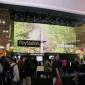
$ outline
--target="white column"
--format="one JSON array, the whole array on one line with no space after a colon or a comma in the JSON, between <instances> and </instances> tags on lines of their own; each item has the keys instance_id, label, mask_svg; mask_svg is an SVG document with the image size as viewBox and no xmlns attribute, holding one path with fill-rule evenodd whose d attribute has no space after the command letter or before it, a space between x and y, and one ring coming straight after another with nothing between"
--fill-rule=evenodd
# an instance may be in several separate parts
<instances>
[{"instance_id":1,"label":"white column","mask_svg":"<svg viewBox=\"0 0 85 85\"><path fill-rule=\"evenodd\" d=\"M41 41L40 49L40 53L43 53L43 30L40 26L40 43Z\"/></svg>"}]
</instances>

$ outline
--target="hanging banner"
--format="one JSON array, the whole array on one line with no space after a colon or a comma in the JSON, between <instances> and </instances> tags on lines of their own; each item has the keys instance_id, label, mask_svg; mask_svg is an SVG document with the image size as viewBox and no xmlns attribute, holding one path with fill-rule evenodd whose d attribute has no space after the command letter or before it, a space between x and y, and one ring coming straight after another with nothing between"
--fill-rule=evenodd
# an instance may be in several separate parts
<instances>
[{"instance_id":1,"label":"hanging banner","mask_svg":"<svg viewBox=\"0 0 85 85\"><path fill-rule=\"evenodd\" d=\"M40 47L41 42L40 41L30 40L18 40L17 45L23 47Z\"/></svg>"}]
</instances>

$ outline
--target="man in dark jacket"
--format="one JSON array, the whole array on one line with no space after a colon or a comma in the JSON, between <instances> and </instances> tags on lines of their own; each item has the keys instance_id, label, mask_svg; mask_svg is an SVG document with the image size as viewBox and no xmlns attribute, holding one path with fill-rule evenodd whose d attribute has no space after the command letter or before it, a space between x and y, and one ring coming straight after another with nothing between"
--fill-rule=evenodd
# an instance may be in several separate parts
<instances>
[{"instance_id":1,"label":"man in dark jacket","mask_svg":"<svg viewBox=\"0 0 85 85\"><path fill-rule=\"evenodd\" d=\"M31 79L32 75L31 62L30 58L28 58L30 57L26 58L24 65L24 72L25 70L24 74L23 85L31 85Z\"/></svg>"},{"instance_id":2,"label":"man in dark jacket","mask_svg":"<svg viewBox=\"0 0 85 85\"><path fill-rule=\"evenodd\" d=\"M59 58L59 54L58 54L54 57L52 67L53 80L53 85L57 84L56 83L57 73L59 73L60 69Z\"/></svg>"}]
</instances>

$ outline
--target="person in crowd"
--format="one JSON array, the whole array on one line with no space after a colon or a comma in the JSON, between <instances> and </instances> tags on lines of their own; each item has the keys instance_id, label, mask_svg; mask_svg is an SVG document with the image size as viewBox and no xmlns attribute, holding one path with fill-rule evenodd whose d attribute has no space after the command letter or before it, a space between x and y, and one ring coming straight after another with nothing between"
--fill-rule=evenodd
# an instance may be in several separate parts
<instances>
[{"instance_id":1,"label":"person in crowd","mask_svg":"<svg viewBox=\"0 0 85 85\"><path fill-rule=\"evenodd\" d=\"M18 62L18 65L20 78L20 85L23 85L23 78L26 76L25 73L24 69L25 70L24 68L25 58L23 57L22 56Z\"/></svg>"},{"instance_id":2,"label":"person in crowd","mask_svg":"<svg viewBox=\"0 0 85 85\"><path fill-rule=\"evenodd\" d=\"M37 71L36 73L37 67L37 61L35 57L32 57L31 60L31 65L32 73L32 77L36 77L37 75Z\"/></svg>"},{"instance_id":3,"label":"person in crowd","mask_svg":"<svg viewBox=\"0 0 85 85\"><path fill-rule=\"evenodd\" d=\"M31 81L32 73L31 63L31 59L29 55L28 57L26 57L24 65L24 76L23 81L23 85L31 85Z\"/></svg>"},{"instance_id":4,"label":"person in crowd","mask_svg":"<svg viewBox=\"0 0 85 85\"><path fill-rule=\"evenodd\" d=\"M19 71L18 66L15 62L15 58L14 60L12 59L11 59L7 62L9 62L9 64L13 69L13 76L12 80L11 85L18 85L19 83L20 78L19 75Z\"/></svg>"},{"instance_id":5,"label":"person in crowd","mask_svg":"<svg viewBox=\"0 0 85 85\"><path fill-rule=\"evenodd\" d=\"M84 64L84 60L82 58L80 61L80 64Z\"/></svg>"},{"instance_id":6,"label":"person in crowd","mask_svg":"<svg viewBox=\"0 0 85 85\"><path fill-rule=\"evenodd\" d=\"M59 70L60 72L60 66L59 61L60 63L59 58L59 54L58 54L54 57L52 67L53 80L53 85L56 85L57 82L56 79L58 75L60 80L61 79L60 74ZM61 80L60 81L61 83Z\"/></svg>"},{"instance_id":7,"label":"person in crowd","mask_svg":"<svg viewBox=\"0 0 85 85\"><path fill-rule=\"evenodd\" d=\"M2 78L3 68L2 63L0 58L0 85L2 85L3 81L2 83Z\"/></svg>"},{"instance_id":8,"label":"person in crowd","mask_svg":"<svg viewBox=\"0 0 85 85\"><path fill-rule=\"evenodd\" d=\"M46 76L46 78L48 78L52 75L49 74L52 72L52 65L51 61L47 59L47 61L46 59L44 65L44 69Z\"/></svg>"},{"instance_id":9,"label":"person in crowd","mask_svg":"<svg viewBox=\"0 0 85 85\"><path fill-rule=\"evenodd\" d=\"M78 81L79 73L79 69L80 61L79 56L76 56L74 60L74 72L75 74L73 80L74 80L76 85L78 85Z\"/></svg>"},{"instance_id":10,"label":"person in crowd","mask_svg":"<svg viewBox=\"0 0 85 85\"><path fill-rule=\"evenodd\" d=\"M8 79L7 73L9 69L9 62L8 64L7 59L3 59L3 85L11 85L11 81L12 80Z\"/></svg>"},{"instance_id":11,"label":"person in crowd","mask_svg":"<svg viewBox=\"0 0 85 85\"><path fill-rule=\"evenodd\" d=\"M63 73L66 74L67 70L67 60L65 59L63 59L62 62Z\"/></svg>"}]
</instances>

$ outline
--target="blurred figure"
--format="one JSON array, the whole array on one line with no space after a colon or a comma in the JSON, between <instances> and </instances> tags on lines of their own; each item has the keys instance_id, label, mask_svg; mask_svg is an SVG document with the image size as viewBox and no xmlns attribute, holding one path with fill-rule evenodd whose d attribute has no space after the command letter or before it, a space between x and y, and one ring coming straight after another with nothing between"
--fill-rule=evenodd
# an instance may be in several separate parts
<instances>
[{"instance_id":1,"label":"blurred figure","mask_svg":"<svg viewBox=\"0 0 85 85\"><path fill-rule=\"evenodd\" d=\"M76 85L78 85L78 83L79 71L80 60L78 56L76 56L74 60L74 74L75 72L74 77L73 79Z\"/></svg>"},{"instance_id":2,"label":"blurred figure","mask_svg":"<svg viewBox=\"0 0 85 85\"><path fill-rule=\"evenodd\" d=\"M60 72L59 72L61 67L60 66L59 54L58 54L54 57L52 67L53 80L53 85L56 85L57 83L61 83L61 81ZM58 82L57 80L58 77Z\"/></svg>"},{"instance_id":3,"label":"blurred figure","mask_svg":"<svg viewBox=\"0 0 85 85\"><path fill-rule=\"evenodd\" d=\"M80 64L84 64L84 60L82 58L80 61Z\"/></svg>"},{"instance_id":4,"label":"blurred figure","mask_svg":"<svg viewBox=\"0 0 85 85\"><path fill-rule=\"evenodd\" d=\"M0 85L2 85L2 78L3 68L2 63L0 58Z\"/></svg>"},{"instance_id":5,"label":"blurred figure","mask_svg":"<svg viewBox=\"0 0 85 85\"><path fill-rule=\"evenodd\" d=\"M7 78L9 77L7 76L8 74L7 73L9 70L10 65L9 64L5 58L3 61L3 85L11 85L11 80Z\"/></svg>"},{"instance_id":6,"label":"blurred figure","mask_svg":"<svg viewBox=\"0 0 85 85\"><path fill-rule=\"evenodd\" d=\"M25 58L23 57L24 58L20 58L19 62L18 60L18 65L20 78L20 85L23 85L23 80L26 75L25 74L24 64L25 62Z\"/></svg>"},{"instance_id":7,"label":"blurred figure","mask_svg":"<svg viewBox=\"0 0 85 85\"><path fill-rule=\"evenodd\" d=\"M37 71L36 73L37 69L37 61L34 56L31 60L31 65L32 73L32 77L36 77L37 75Z\"/></svg>"},{"instance_id":8,"label":"blurred figure","mask_svg":"<svg viewBox=\"0 0 85 85\"><path fill-rule=\"evenodd\" d=\"M67 70L67 60L65 59L63 59L62 62L63 73L66 74Z\"/></svg>"},{"instance_id":9,"label":"blurred figure","mask_svg":"<svg viewBox=\"0 0 85 85\"><path fill-rule=\"evenodd\" d=\"M20 78L19 77L19 71L17 63L16 65L16 60L14 58L14 60L10 58L9 57L8 62L13 71L13 78L11 80L11 85L18 85L19 83Z\"/></svg>"},{"instance_id":10,"label":"blurred figure","mask_svg":"<svg viewBox=\"0 0 85 85\"><path fill-rule=\"evenodd\" d=\"M26 57L24 65L24 75L25 73L23 80L23 85L31 85L31 80L32 74L31 61L30 56Z\"/></svg>"},{"instance_id":11,"label":"blurred figure","mask_svg":"<svg viewBox=\"0 0 85 85\"><path fill-rule=\"evenodd\" d=\"M12 80L12 85L18 85L20 79L19 75L19 71L18 66L16 63L15 64L13 60L12 63L9 65L14 66L13 70L13 74L14 76Z\"/></svg>"},{"instance_id":12,"label":"blurred figure","mask_svg":"<svg viewBox=\"0 0 85 85\"><path fill-rule=\"evenodd\" d=\"M49 78L51 75L52 70L52 66L51 61L47 59L44 64L44 69L46 77L47 78Z\"/></svg>"}]
</instances>

